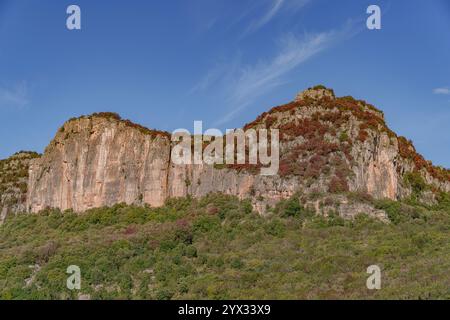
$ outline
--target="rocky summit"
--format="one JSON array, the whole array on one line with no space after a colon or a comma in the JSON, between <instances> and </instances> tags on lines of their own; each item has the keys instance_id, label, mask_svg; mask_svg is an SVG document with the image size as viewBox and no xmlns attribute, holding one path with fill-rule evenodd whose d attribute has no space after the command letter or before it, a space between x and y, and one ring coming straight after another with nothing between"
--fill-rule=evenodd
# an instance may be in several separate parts
<instances>
[{"instance_id":1,"label":"rocky summit","mask_svg":"<svg viewBox=\"0 0 450 320\"><path fill-rule=\"evenodd\" d=\"M336 97L333 91L323 86L317 86L299 93L293 102L273 108L262 114L254 121L245 125L243 129L278 129L280 137L280 162L278 175L269 176L260 175L257 167L250 165L176 165L170 160L173 144L169 133L151 130L123 119L115 113L100 113L69 120L59 130L42 155L31 153L18 154L0 163L1 190L0 209L3 219L9 213L24 211L36 213L47 208L70 209L79 212L94 208L122 203L140 205L161 206L170 198L190 196L196 198L217 192L237 196L241 199L250 199L255 210L262 214L281 200L297 194L304 205L321 214L337 212L343 217L352 217L362 212L386 220L385 213L372 207L364 198L400 200L412 196L425 203L434 203L441 192L450 193L450 170L433 165L418 154L410 141L397 135L387 127L382 112L364 101L349 97ZM14 170L20 170L20 180L12 181ZM360 197L348 196L359 193Z\"/></svg>"}]
</instances>

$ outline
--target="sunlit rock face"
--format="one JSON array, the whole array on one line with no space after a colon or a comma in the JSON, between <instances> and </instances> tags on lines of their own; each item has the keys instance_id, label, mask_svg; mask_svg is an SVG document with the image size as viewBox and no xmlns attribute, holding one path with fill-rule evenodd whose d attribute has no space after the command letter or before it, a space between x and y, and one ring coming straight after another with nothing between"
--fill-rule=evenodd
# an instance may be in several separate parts
<instances>
[{"instance_id":1,"label":"sunlit rock face","mask_svg":"<svg viewBox=\"0 0 450 320\"><path fill-rule=\"evenodd\" d=\"M266 194L268 199L279 200L293 194L297 186L296 182L289 183L277 176L267 177L240 172L230 169L217 169L210 165L176 165L170 162L171 147L170 138L163 134L147 134L116 120L98 117L90 117L73 120L65 124L48 147L42 157L33 161L30 165L27 200L27 209L32 212L37 212L47 208L72 209L76 211L84 211L88 209L120 203L135 204L148 204L152 206L161 206L167 198L191 196L200 197L212 192L222 192L244 198L252 194Z\"/></svg>"},{"instance_id":2,"label":"sunlit rock face","mask_svg":"<svg viewBox=\"0 0 450 320\"><path fill-rule=\"evenodd\" d=\"M41 158L34 161L31 165L29 171L29 188L27 198L27 203L29 210L36 212L48 207L81 211L95 207L106 206L124 202L129 204L145 202L155 206L162 205L166 197L170 150L170 142L166 136L146 134L117 120L99 117L91 117L69 121L58 133Z\"/></svg>"}]
</instances>

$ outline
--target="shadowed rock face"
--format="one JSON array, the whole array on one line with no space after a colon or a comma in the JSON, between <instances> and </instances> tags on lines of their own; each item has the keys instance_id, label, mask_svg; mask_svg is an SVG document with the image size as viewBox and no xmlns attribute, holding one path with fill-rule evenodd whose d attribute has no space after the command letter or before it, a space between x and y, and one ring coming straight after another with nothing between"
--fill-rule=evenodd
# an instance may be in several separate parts
<instances>
[{"instance_id":1,"label":"shadowed rock face","mask_svg":"<svg viewBox=\"0 0 450 320\"><path fill-rule=\"evenodd\" d=\"M274 176L263 176L245 168L224 167L219 169L209 165L174 165L170 160L171 148L170 135L151 131L117 118L98 115L68 121L59 131L40 159L32 160L29 170L28 189L26 206L28 211L37 212L48 207L81 211L96 207L112 205L116 203L162 205L167 198L188 196L200 197L212 192L221 192L251 199L255 208L262 213L267 205L273 205L278 201L289 197L298 191L305 193L355 191L366 193L376 198L396 199L409 196L411 192L410 186L404 184L403 174L417 170L424 179L438 190L450 192L450 184L447 170L434 171L428 167L418 168L414 160L402 157L399 151L399 139L385 126L382 113L364 102L343 98L336 98L331 90L321 87L300 93L293 103L275 108L244 128L278 128L280 132L281 165L279 174Z\"/></svg>"},{"instance_id":2,"label":"shadowed rock face","mask_svg":"<svg viewBox=\"0 0 450 320\"><path fill-rule=\"evenodd\" d=\"M38 153L21 151L4 160L0 160L0 224L5 220L8 214L22 211L26 211L26 199L29 163L33 159L39 157Z\"/></svg>"}]
</instances>

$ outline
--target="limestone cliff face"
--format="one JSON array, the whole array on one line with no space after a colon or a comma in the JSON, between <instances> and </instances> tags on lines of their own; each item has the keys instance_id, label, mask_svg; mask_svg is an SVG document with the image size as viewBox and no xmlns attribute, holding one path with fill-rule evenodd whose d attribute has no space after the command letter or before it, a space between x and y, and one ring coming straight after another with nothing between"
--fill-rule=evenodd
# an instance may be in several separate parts
<instances>
[{"instance_id":1,"label":"limestone cliff face","mask_svg":"<svg viewBox=\"0 0 450 320\"><path fill-rule=\"evenodd\" d=\"M268 177L241 172L231 169L217 169L210 165L176 165L170 162L171 145L169 137L163 133L150 134L113 118L94 116L69 121L61 128L41 158L35 160L30 164L27 200L27 209L32 212L37 212L47 208L72 209L76 211L84 211L91 208L113 205L117 203L138 204L146 203L152 206L161 206L167 198L191 196L200 197L212 192L221 192L245 198L258 195L271 203L275 203L294 194L299 185L294 179L283 179L278 176Z\"/></svg>"},{"instance_id":2,"label":"limestone cliff face","mask_svg":"<svg viewBox=\"0 0 450 320\"><path fill-rule=\"evenodd\" d=\"M396 171L396 166L397 148L394 142L392 145L389 138L385 133L379 135L375 135L369 143L363 143L355 148L353 152L356 160L356 164L353 168L354 174L354 178L350 187L352 191L362 190L377 198L382 198L397 199L400 193L400 178Z\"/></svg>"},{"instance_id":3,"label":"limestone cliff face","mask_svg":"<svg viewBox=\"0 0 450 320\"><path fill-rule=\"evenodd\" d=\"M221 192L252 200L255 209L263 214L267 207L298 192L305 194L337 194L347 191L366 193L375 198L399 199L411 195L412 187L405 182L405 174L415 172L437 191L450 191L449 170L435 167L421 158L406 140L398 137L386 127L382 113L369 104L348 97L336 98L331 90L321 87L303 91L292 103L274 108L244 128L275 128L280 130L280 169L278 175L264 177L248 167L200 165L174 165L171 160L172 145L168 134L149 130L109 114L100 114L71 120L64 124L41 157L32 161L29 168L28 189L26 197L26 207L28 211L37 212L48 207L81 211L96 207L113 205L117 203L162 205L167 198L188 196L200 197L212 192ZM342 201L345 210L354 206Z\"/></svg>"},{"instance_id":4,"label":"limestone cliff face","mask_svg":"<svg viewBox=\"0 0 450 320\"><path fill-rule=\"evenodd\" d=\"M162 205L167 196L167 185L170 151L170 142L167 136L158 134L152 135L130 126L126 123L112 118L93 116L78 119L67 122L60 130L41 158L37 159L30 164L27 200L27 206L29 210L36 212L48 207L81 211L91 208L119 203L139 203L144 202L156 206Z\"/></svg>"}]
</instances>

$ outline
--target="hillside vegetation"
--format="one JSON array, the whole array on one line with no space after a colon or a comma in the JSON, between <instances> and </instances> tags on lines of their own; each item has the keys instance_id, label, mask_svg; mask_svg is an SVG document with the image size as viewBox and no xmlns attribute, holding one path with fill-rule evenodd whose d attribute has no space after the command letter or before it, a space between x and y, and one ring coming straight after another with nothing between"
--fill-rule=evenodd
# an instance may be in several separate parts
<instances>
[{"instance_id":1,"label":"hillside vegetation","mask_svg":"<svg viewBox=\"0 0 450 320\"><path fill-rule=\"evenodd\" d=\"M410 202L375 201L374 206L386 210L392 223L383 223L362 214L353 220L344 220L336 216L326 218L312 214L303 208L296 197L279 203L266 218L253 212L249 202L218 194L212 194L201 199L171 199L161 208L137 207L122 205L91 210L82 214L49 210L37 215L23 214L8 217L0 229L0 299L77 299L81 296L97 299L363 299L450 299L450 200L448 194L443 194L435 206L427 207ZM66 288L66 270L69 265L77 265L81 268L82 282L80 291L71 291ZM366 289L367 267L374 264L379 265L382 270L382 290Z\"/></svg>"}]
</instances>

